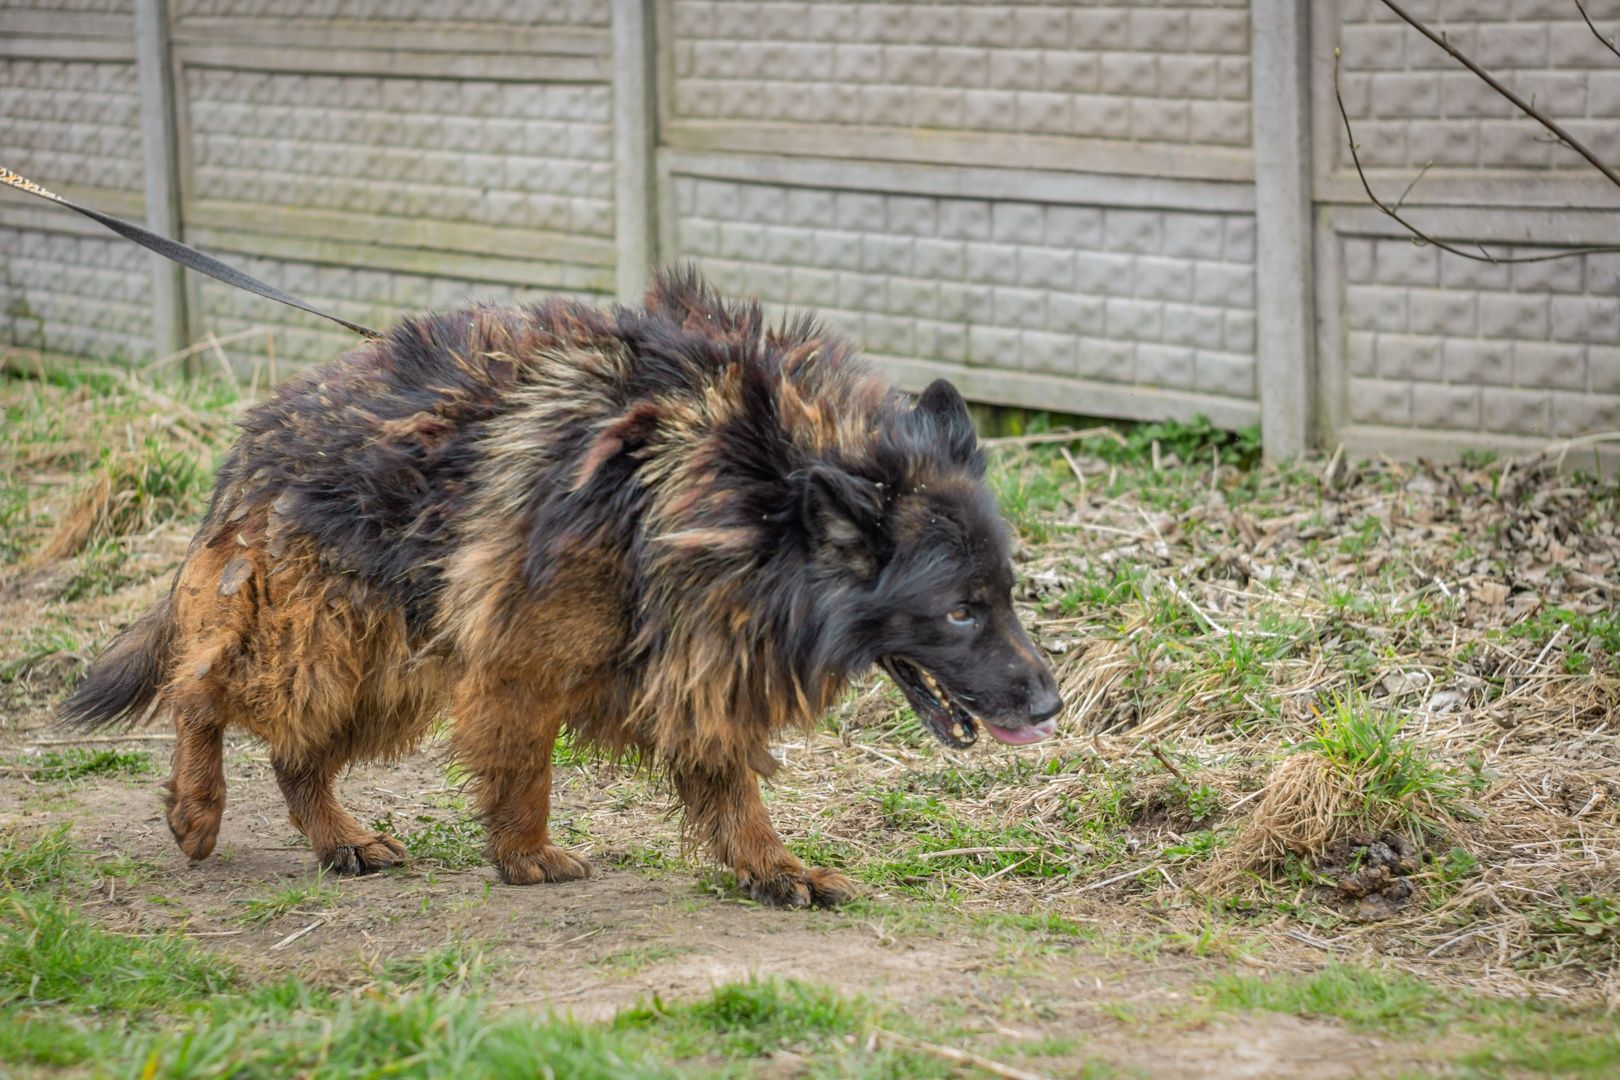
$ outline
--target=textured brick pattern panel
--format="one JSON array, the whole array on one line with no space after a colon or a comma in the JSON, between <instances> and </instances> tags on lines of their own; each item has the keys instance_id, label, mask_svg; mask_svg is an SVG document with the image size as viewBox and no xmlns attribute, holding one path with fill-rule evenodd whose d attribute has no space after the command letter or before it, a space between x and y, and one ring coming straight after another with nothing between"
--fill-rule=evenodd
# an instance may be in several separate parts
<instances>
[{"instance_id":1,"label":"textured brick pattern panel","mask_svg":"<svg viewBox=\"0 0 1620 1080\"><path fill-rule=\"evenodd\" d=\"M575 295L601 304L603 296L577 291L526 289L502 283L435 277L409 273L234 255L228 259L248 272L348 320L384 330L405 313L455 308L471 301L507 303L553 295ZM279 371L322 362L356 346L357 336L325 321L205 278L200 285L204 329L222 336L255 327L271 326ZM231 346L230 356L246 369L268 354L264 337L256 337Z\"/></svg>"},{"instance_id":2,"label":"textured brick pattern panel","mask_svg":"<svg viewBox=\"0 0 1620 1080\"><path fill-rule=\"evenodd\" d=\"M79 61L0 59L0 162L48 187L64 184L139 192L142 188L139 98L135 67L129 63Z\"/></svg>"},{"instance_id":3,"label":"textured brick pattern panel","mask_svg":"<svg viewBox=\"0 0 1620 1080\"><path fill-rule=\"evenodd\" d=\"M146 356L151 350L150 277L145 253L126 241L0 226L0 341L24 347L115 360Z\"/></svg>"},{"instance_id":4,"label":"textured brick pattern panel","mask_svg":"<svg viewBox=\"0 0 1620 1080\"><path fill-rule=\"evenodd\" d=\"M1344 241L1344 308L1350 420L1355 423L1547 437L1620 429L1620 263L1606 255L1510 266L1469 263L1399 239L1351 238Z\"/></svg>"},{"instance_id":5,"label":"textured brick pattern panel","mask_svg":"<svg viewBox=\"0 0 1620 1080\"><path fill-rule=\"evenodd\" d=\"M105 358L140 356L150 351L150 272L144 254L123 240L82 237L68 233L0 228L0 342ZM134 64L90 61L0 59L0 162L52 188L67 185L140 193L143 188L138 93ZM115 11L128 5L87 3L73 6L76 11Z\"/></svg>"},{"instance_id":6,"label":"textured brick pattern panel","mask_svg":"<svg viewBox=\"0 0 1620 1080\"><path fill-rule=\"evenodd\" d=\"M49 12L67 15L78 14L129 14L133 16L134 0L0 0L0 11L26 11Z\"/></svg>"},{"instance_id":7,"label":"textured brick pattern panel","mask_svg":"<svg viewBox=\"0 0 1620 1080\"><path fill-rule=\"evenodd\" d=\"M880 3L851 0L786 3L751 0L674 0L674 114L689 119L775 121L828 125L872 125L1240 146L1249 144L1249 22L1244 0L1093 5L1056 2L1009 4Z\"/></svg>"},{"instance_id":8,"label":"textured brick pattern panel","mask_svg":"<svg viewBox=\"0 0 1620 1080\"><path fill-rule=\"evenodd\" d=\"M600 237L613 235L611 89L605 85L518 83L272 73L191 68L186 74L195 196L202 198L558 231Z\"/></svg>"},{"instance_id":9,"label":"textured brick pattern panel","mask_svg":"<svg viewBox=\"0 0 1620 1080\"><path fill-rule=\"evenodd\" d=\"M1342 86L1364 165L1502 168L1590 168L1577 155L1550 140L1543 129L1374 0L1341 0ZM1620 61L1590 32L1575 4L1566 0L1430 0L1413 10L1522 96L1535 103L1608 161L1620 160ZM1617 0L1588 0L1586 8L1612 34L1620 11ZM1341 165L1351 164L1342 135L1336 139Z\"/></svg>"},{"instance_id":10,"label":"textured brick pattern panel","mask_svg":"<svg viewBox=\"0 0 1620 1080\"><path fill-rule=\"evenodd\" d=\"M317 20L376 20L422 22L472 22L511 25L561 25L607 27L611 19L611 0L427 0L172 0L171 10L176 17L244 17Z\"/></svg>"},{"instance_id":11,"label":"textured brick pattern panel","mask_svg":"<svg viewBox=\"0 0 1620 1080\"><path fill-rule=\"evenodd\" d=\"M1244 215L1133 210L860 193L677 177L678 256L696 259L722 288L760 295L774 311L811 306L874 353L1253 399L1254 395L1254 234L1252 218Z\"/></svg>"}]
</instances>

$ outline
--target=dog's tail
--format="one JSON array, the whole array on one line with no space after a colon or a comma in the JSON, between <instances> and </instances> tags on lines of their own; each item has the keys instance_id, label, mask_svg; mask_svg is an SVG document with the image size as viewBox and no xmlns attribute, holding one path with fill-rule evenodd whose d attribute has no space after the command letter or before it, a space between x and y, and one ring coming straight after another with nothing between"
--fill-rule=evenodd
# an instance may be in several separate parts
<instances>
[{"instance_id":1,"label":"dog's tail","mask_svg":"<svg viewBox=\"0 0 1620 1080\"><path fill-rule=\"evenodd\" d=\"M60 719L68 725L86 730L133 724L140 720L167 678L174 634L172 595L167 595L116 637L60 710Z\"/></svg>"}]
</instances>

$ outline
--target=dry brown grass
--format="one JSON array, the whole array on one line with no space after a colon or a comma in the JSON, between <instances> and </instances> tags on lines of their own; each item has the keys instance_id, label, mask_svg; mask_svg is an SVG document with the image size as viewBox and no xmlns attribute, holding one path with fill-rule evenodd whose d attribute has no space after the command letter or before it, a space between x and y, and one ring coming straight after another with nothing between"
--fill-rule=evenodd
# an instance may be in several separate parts
<instances>
[{"instance_id":1,"label":"dry brown grass","mask_svg":"<svg viewBox=\"0 0 1620 1080\"><path fill-rule=\"evenodd\" d=\"M1057 738L1035 748L949 755L929 742L886 684L873 679L831 713L824 729L779 749L787 762L772 788L773 817L800 851L855 873L873 899L946 900L954 913L1061 918L1179 941L1218 920L1236 945L1286 965L1291 954L1374 957L1490 991L1615 1001L1618 925L1591 935L1570 932L1570 907L1620 895L1620 746L1613 717L1620 697L1620 620L1612 614L1620 557L1615 488L1544 460L1444 466L1310 461L1254 471L1150 456L1128 457L1091 438L1066 457L1052 446L1001 446L992 457L1021 540L1019 603L1054 662L1069 703ZM70 417L36 438L13 435L3 450L27 497L9 536L40 561L0 587L0 673L52 647L42 628L71 627L80 643L57 654L75 666L147 597L195 522L195 506L120 503L139 483L102 454L162 433L164 446L219 447L228 437L230 410L205 407L179 389L121 388L110 420L108 396L28 378L6 382L8 408L34 394L38 413ZM64 554L111 533L154 556L148 577L107 598L64 604L32 588ZM1347 701L1354 717L1387 717L1396 749L1409 748L1428 769L1412 792L1315 746L1334 703ZM1424 852L1380 907L1346 898L1354 836L1399 830ZM573 790L596 792L590 842L629 851L645 844L646 821L620 809L643 777L570 763ZM14 710L37 724L63 690L66 675L15 691Z\"/></svg>"}]
</instances>

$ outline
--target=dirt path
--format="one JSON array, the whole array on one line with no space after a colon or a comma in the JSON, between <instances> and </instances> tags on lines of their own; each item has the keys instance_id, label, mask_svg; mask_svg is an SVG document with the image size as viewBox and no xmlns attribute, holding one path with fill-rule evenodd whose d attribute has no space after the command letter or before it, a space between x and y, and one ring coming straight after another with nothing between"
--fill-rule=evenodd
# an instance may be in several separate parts
<instances>
[{"instance_id":1,"label":"dirt path","mask_svg":"<svg viewBox=\"0 0 1620 1080\"><path fill-rule=\"evenodd\" d=\"M742 902L713 876L682 862L663 869L637 865L659 851L677 854L677 832L656 803L622 806L622 794L589 790L594 770L576 766L559 787L559 818L584 834L599 873L589 881L532 888L502 887L486 867L452 871L423 864L369 878L321 881L326 895L260 921L248 921L251 904L316 882L308 847L289 826L268 765L251 743L227 747L230 800L215 858L191 866L179 856L162 821L155 777L88 777L69 785L8 776L0 787L0 823L31 832L70 822L77 845L98 859L135 861L137 873L105 878L81 906L112 930L130 933L176 930L266 977L290 971L343 984L382 963L456 941L480 945L489 966L486 991L498 1005L598 1019L656 995L668 1001L701 996L717 984L761 974L813 981L920 1016L989 1045L1027 1039L1058 1040L1065 1052L1036 1060L1049 1075L1069 1075L1086 1063L1102 1062L1128 1074L1164 1077L1352 1077L1408 1073L1433 1052L1348 1033L1340 1025L1271 1014L1204 1016L1196 1006L1196 984L1223 968L1211 960L1141 960L1119 951L1119 945L994 926L929 905L923 925L899 929L906 901L877 897L852 912L777 912ZM358 768L342 783L345 800L362 820L454 820L443 807L444 767L434 754L425 751L399 763ZM30 744L30 733L16 733L0 751L14 754Z\"/></svg>"}]
</instances>

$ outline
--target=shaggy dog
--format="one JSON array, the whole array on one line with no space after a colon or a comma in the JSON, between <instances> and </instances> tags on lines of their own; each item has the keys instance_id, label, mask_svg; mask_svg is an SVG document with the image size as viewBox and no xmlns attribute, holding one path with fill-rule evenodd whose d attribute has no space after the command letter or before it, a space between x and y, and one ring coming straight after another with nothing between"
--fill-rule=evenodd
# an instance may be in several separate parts
<instances>
[{"instance_id":1,"label":"shaggy dog","mask_svg":"<svg viewBox=\"0 0 1620 1080\"><path fill-rule=\"evenodd\" d=\"M225 801L223 734L239 726L265 741L290 814L323 865L347 874L374 871L407 859L398 840L362 827L334 798L333 779L349 762L404 754L448 711L455 757L472 773L491 860L506 883L560 882L588 875L589 863L553 844L547 831L554 741L561 729L610 753L639 751L669 779L689 829L758 901L776 905L838 904L854 892L844 874L803 864L785 849L762 807L757 778L774 768L767 741L784 729L812 724L855 675L880 663L941 742L963 748L983 724L1000 740L1022 744L1049 735L1061 703L1051 672L1014 616L1008 548L965 403L950 384L936 381L914 403L809 318L766 330L758 304L725 304L690 270L660 277L641 308L604 311L560 299L525 308L480 307L404 320L387 335L289 382L245 416L242 433L221 467L208 512L168 595L117 637L64 707L66 720L88 728L138 721L155 703L178 728L166 819L182 851L195 860L212 853Z\"/></svg>"}]
</instances>

